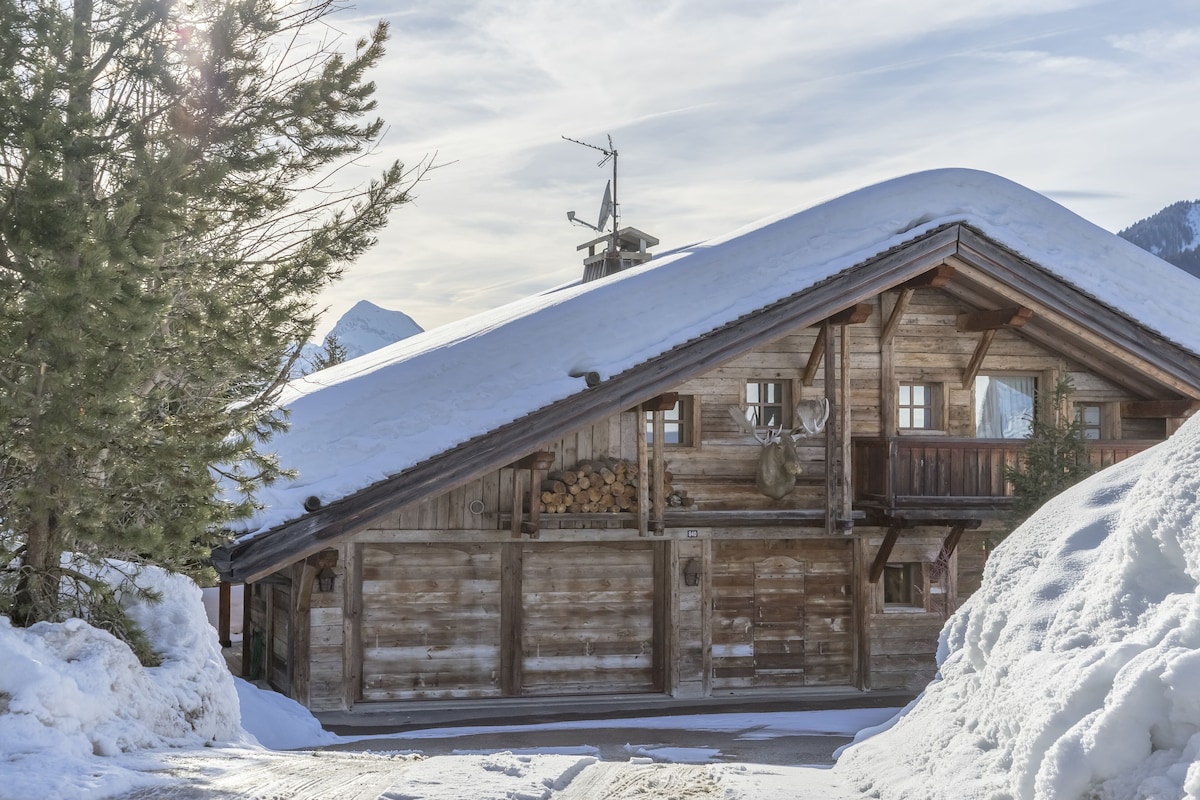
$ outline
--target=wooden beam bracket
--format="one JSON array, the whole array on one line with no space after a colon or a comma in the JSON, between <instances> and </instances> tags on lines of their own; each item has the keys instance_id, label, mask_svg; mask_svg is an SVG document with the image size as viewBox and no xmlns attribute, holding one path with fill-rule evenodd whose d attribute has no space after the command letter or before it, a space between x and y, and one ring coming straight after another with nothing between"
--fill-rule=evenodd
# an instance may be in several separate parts
<instances>
[{"instance_id":1,"label":"wooden beam bracket","mask_svg":"<svg viewBox=\"0 0 1200 800\"><path fill-rule=\"evenodd\" d=\"M890 526L871 566L869 574L869 582L873 584L878 583L901 531L906 526L902 523Z\"/></svg>"}]
</instances>

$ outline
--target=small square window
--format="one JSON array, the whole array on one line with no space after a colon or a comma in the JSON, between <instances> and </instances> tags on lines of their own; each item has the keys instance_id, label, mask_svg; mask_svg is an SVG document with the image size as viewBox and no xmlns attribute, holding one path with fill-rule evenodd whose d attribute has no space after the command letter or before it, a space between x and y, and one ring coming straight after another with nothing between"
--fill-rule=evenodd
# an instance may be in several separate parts
<instances>
[{"instance_id":1,"label":"small square window","mask_svg":"<svg viewBox=\"0 0 1200 800\"><path fill-rule=\"evenodd\" d=\"M1098 440L1102 438L1102 408L1100 404L1088 403L1075 403L1075 409L1076 419L1079 423L1083 438L1090 440Z\"/></svg>"},{"instance_id":2,"label":"small square window","mask_svg":"<svg viewBox=\"0 0 1200 800\"><path fill-rule=\"evenodd\" d=\"M748 381L746 385L746 417L756 427L768 427L772 428L789 427L791 423L788 413L789 406L786 383L779 382Z\"/></svg>"},{"instance_id":3,"label":"small square window","mask_svg":"<svg viewBox=\"0 0 1200 800\"><path fill-rule=\"evenodd\" d=\"M902 382L898 386L897 405L897 427L902 430L925 430L941 428L939 411L940 387L935 384Z\"/></svg>"},{"instance_id":4,"label":"small square window","mask_svg":"<svg viewBox=\"0 0 1200 800\"><path fill-rule=\"evenodd\" d=\"M694 445L694 431L693 416L694 402L693 397L681 395L672 408L663 412L664 424L664 439L663 444L667 446L681 446L685 447ZM647 443L653 443L653 412L647 411L645 415L646 437Z\"/></svg>"},{"instance_id":5,"label":"small square window","mask_svg":"<svg viewBox=\"0 0 1200 800\"><path fill-rule=\"evenodd\" d=\"M927 589L925 582L925 570L920 562L906 562L904 563L890 563L885 566L883 577L884 606L924 608Z\"/></svg>"}]
</instances>

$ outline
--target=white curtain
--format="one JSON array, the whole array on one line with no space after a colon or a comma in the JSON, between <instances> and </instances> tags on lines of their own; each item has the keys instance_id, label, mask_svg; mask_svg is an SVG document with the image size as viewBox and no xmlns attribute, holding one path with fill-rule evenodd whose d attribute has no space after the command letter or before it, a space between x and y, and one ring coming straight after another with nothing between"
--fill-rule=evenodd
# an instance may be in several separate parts
<instances>
[{"instance_id":1,"label":"white curtain","mask_svg":"<svg viewBox=\"0 0 1200 800\"><path fill-rule=\"evenodd\" d=\"M976 380L976 437L981 438L1026 438L1030 436L1033 418L1036 389L1036 378L1031 376L979 376Z\"/></svg>"}]
</instances>

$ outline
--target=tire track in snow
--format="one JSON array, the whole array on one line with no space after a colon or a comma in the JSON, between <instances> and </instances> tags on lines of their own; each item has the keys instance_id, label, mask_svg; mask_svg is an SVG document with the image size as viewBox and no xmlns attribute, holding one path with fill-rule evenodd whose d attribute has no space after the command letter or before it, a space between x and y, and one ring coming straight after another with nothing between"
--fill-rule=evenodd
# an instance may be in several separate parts
<instances>
[{"instance_id":1,"label":"tire track in snow","mask_svg":"<svg viewBox=\"0 0 1200 800\"><path fill-rule=\"evenodd\" d=\"M149 787L121 796L120 800L375 800L386 795L422 757L410 755L385 755L332 752L273 752L241 751L233 758L205 752L162 756L166 783Z\"/></svg>"},{"instance_id":2,"label":"tire track in snow","mask_svg":"<svg viewBox=\"0 0 1200 800\"><path fill-rule=\"evenodd\" d=\"M552 800L644 800L649 797L658 800L700 800L724 798L726 794L722 787L713 779L706 766L670 764L635 764L627 762L600 762L587 767L563 789L552 794Z\"/></svg>"}]
</instances>

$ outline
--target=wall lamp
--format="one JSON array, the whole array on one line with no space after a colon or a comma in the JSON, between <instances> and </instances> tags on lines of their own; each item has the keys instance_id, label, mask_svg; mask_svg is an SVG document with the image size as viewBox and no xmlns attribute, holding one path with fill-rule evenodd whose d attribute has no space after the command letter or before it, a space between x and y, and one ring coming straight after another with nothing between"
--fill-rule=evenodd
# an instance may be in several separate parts
<instances>
[{"instance_id":1,"label":"wall lamp","mask_svg":"<svg viewBox=\"0 0 1200 800\"><path fill-rule=\"evenodd\" d=\"M689 558L683 568L683 579L686 586L694 587L699 585L701 574L700 565L696 558Z\"/></svg>"}]
</instances>

